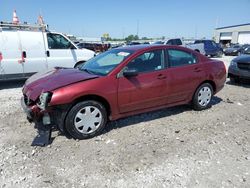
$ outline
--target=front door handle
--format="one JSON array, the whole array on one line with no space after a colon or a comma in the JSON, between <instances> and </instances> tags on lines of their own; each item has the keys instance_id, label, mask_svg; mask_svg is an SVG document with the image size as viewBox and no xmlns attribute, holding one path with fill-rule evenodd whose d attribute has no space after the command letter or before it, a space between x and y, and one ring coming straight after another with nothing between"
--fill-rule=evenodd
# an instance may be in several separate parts
<instances>
[{"instance_id":1,"label":"front door handle","mask_svg":"<svg viewBox=\"0 0 250 188\"><path fill-rule=\"evenodd\" d=\"M22 58L26 58L27 56L26 51L23 51L22 54Z\"/></svg>"},{"instance_id":2,"label":"front door handle","mask_svg":"<svg viewBox=\"0 0 250 188\"><path fill-rule=\"evenodd\" d=\"M203 70L199 68L195 68L194 71L195 72L201 72Z\"/></svg>"},{"instance_id":3,"label":"front door handle","mask_svg":"<svg viewBox=\"0 0 250 188\"><path fill-rule=\"evenodd\" d=\"M159 74L157 77L157 79L162 80L162 79L166 79L166 76L162 74Z\"/></svg>"},{"instance_id":4,"label":"front door handle","mask_svg":"<svg viewBox=\"0 0 250 188\"><path fill-rule=\"evenodd\" d=\"M48 49L46 52L47 57L50 57L50 53Z\"/></svg>"}]
</instances>

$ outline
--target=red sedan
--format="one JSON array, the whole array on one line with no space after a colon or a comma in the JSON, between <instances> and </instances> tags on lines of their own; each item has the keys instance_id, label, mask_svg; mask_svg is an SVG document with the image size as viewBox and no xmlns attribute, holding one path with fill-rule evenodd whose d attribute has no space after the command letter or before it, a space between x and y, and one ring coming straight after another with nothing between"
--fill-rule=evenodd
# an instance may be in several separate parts
<instances>
[{"instance_id":1,"label":"red sedan","mask_svg":"<svg viewBox=\"0 0 250 188\"><path fill-rule=\"evenodd\" d=\"M30 121L40 122L44 125L56 125L59 130L69 133L74 139L83 139L93 137L101 132L109 120L116 120L116 119L167 107L190 103L195 110L202 110L208 108L211 103L212 96L223 88L226 78L226 70L223 62L210 59L192 50L177 46L155 45L138 45L113 49L99 55L88 61L81 67L77 69L56 68L45 73L38 73L27 80L23 88L22 106Z\"/></svg>"}]
</instances>

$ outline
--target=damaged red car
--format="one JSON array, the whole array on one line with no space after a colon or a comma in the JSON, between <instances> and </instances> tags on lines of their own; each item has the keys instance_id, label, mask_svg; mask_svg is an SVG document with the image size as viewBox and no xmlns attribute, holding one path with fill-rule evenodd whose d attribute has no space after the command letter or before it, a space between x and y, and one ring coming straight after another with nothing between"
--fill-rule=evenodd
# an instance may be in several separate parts
<instances>
[{"instance_id":1,"label":"damaged red car","mask_svg":"<svg viewBox=\"0 0 250 188\"><path fill-rule=\"evenodd\" d=\"M226 78L226 69L222 61L214 60L208 58L196 52L186 48L178 46L154 45L137 45L110 50L95 57L88 61L78 69L60 68L55 68L44 73L38 73L29 78L26 82L23 88L23 96L21 100L22 106L27 115L28 119L37 123L41 123L45 126L55 126L62 132L70 134L74 139L83 139L92 137L100 134L109 121L136 114L173 106L185 104L191 104L195 110L202 110L208 108L211 104L211 100L214 95L223 88Z\"/></svg>"}]
</instances>

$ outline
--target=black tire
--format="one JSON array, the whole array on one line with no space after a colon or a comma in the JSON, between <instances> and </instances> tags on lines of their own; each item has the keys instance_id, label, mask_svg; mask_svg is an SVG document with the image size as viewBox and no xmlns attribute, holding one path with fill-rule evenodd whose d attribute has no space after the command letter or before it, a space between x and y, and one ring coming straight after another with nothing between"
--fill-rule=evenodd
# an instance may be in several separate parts
<instances>
[{"instance_id":1,"label":"black tire","mask_svg":"<svg viewBox=\"0 0 250 188\"><path fill-rule=\"evenodd\" d=\"M105 126L107 122L107 112L104 106L100 103L96 101L90 100L86 101L84 101L76 104L76 105L71 108L66 118L65 123L65 127L68 133L75 139L80 139L80 140L84 139L91 138L100 134ZM75 122L77 119L76 115L79 113L81 113L81 110L85 110L83 109L88 108L98 109L99 117L101 117L100 123L95 131L91 132L93 130L90 130L90 132L86 134L79 131L81 129L75 126ZM87 128L89 126L91 126L86 124ZM83 128L85 126L84 124Z\"/></svg>"},{"instance_id":2,"label":"black tire","mask_svg":"<svg viewBox=\"0 0 250 188\"><path fill-rule=\"evenodd\" d=\"M211 102L214 91L213 90L213 86L212 88L211 84L207 83L203 83L205 84L200 85L196 90L192 100L192 105L193 109L199 111L209 108L211 106ZM207 88L205 89L209 88L211 92L210 97L211 97L208 103L203 105L200 104L202 101L199 100L200 91L204 89Z\"/></svg>"},{"instance_id":3,"label":"black tire","mask_svg":"<svg viewBox=\"0 0 250 188\"><path fill-rule=\"evenodd\" d=\"M76 63L74 67L75 68L79 69L85 62L86 61L82 61L77 63Z\"/></svg>"}]
</instances>

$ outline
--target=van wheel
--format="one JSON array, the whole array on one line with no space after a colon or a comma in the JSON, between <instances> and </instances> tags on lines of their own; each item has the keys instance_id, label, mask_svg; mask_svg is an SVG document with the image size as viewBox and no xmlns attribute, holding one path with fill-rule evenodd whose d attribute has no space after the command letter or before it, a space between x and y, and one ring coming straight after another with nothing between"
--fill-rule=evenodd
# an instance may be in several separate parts
<instances>
[{"instance_id":1,"label":"van wheel","mask_svg":"<svg viewBox=\"0 0 250 188\"><path fill-rule=\"evenodd\" d=\"M73 138L78 139L85 139L93 137L101 133L107 122L107 113L105 107L100 103L96 101L90 100L82 102L76 104L69 112L66 118L65 123L65 127L68 132Z\"/></svg>"},{"instance_id":2,"label":"van wheel","mask_svg":"<svg viewBox=\"0 0 250 188\"><path fill-rule=\"evenodd\" d=\"M210 107L211 101L213 94L213 89L211 85L212 84L207 83L203 83L205 84L200 85L197 89L193 97L192 104L193 108L198 111L206 109Z\"/></svg>"},{"instance_id":3,"label":"van wheel","mask_svg":"<svg viewBox=\"0 0 250 188\"><path fill-rule=\"evenodd\" d=\"M76 63L74 67L75 68L79 69L85 62L86 61L81 61L77 63Z\"/></svg>"}]
</instances>

